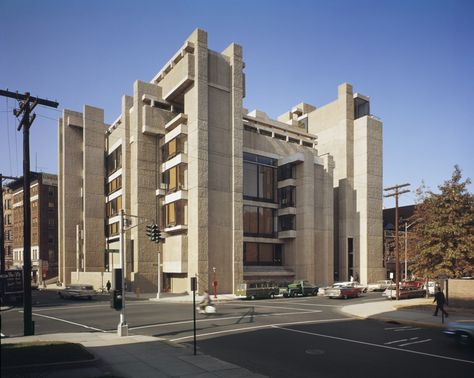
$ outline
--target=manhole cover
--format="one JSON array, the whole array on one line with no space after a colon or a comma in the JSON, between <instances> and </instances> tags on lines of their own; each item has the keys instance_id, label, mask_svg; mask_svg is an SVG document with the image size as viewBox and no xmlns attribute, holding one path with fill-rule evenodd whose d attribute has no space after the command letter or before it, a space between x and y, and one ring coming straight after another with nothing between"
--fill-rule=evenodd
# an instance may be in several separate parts
<instances>
[{"instance_id":1,"label":"manhole cover","mask_svg":"<svg viewBox=\"0 0 474 378\"><path fill-rule=\"evenodd\" d=\"M306 354L313 355L323 355L325 352L323 350L317 349L309 349L305 351Z\"/></svg>"}]
</instances>

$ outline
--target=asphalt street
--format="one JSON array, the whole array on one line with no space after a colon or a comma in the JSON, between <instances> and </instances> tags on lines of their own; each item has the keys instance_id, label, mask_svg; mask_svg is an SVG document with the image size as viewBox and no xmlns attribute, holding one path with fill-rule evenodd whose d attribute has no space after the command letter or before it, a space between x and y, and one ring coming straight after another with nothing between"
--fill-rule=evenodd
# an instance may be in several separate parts
<instances>
[{"instance_id":1,"label":"asphalt street","mask_svg":"<svg viewBox=\"0 0 474 378\"><path fill-rule=\"evenodd\" d=\"M462 348L457 346L437 329L399 325L372 320L361 320L352 318L340 311L342 306L367 301L385 300L377 293L369 293L360 298L344 300L332 300L320 297L278 298L271 300L238 300L217 304L218 313L214 315L197 315L197 346L205 353L265 375L273 377L342 377L348 375L352 377L425 377L439 377L449 375L455 377L474 376L474 349ZM59 300L54 293L38 292L34 294L33 318L36 326L36 334L64 332L115 332L119 319L119 312L111 309L106 295L92 301L82 300ZM173 303L134 300L126 302L126 315L130 334L150 335L186 345L193 345L193 308L191 303ZM9 336L22 336L23 328L22 308L14 308L2 312L2 332Z\"/></svg>"}]
</instances>

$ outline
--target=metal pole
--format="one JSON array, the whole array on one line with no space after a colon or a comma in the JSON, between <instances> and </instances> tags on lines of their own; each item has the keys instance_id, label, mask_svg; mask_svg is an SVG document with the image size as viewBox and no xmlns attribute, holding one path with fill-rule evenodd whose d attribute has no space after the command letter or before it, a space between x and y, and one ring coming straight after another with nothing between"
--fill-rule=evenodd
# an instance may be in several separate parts
<instances>
[{"instance_id":1,"label":"metal pole","mask_svg":"<svg viewBox=\"0 0 474 378\"><path fill-rule=\"evenodd\" d=\"M79 279L80 261L80 226L78 223L76 226L76 278L79 283Z\"/></svg>"},{"instance_id":2,"label":"metal pole","mask_svg":"<svg viewBox=\"0 0 474 378\"><path fill-rule=\"evenodd\" d=\"M193 298L193 342L194 348L193 346L194 351L194 355L196 355L196 301L195 299L196 295L197 277L194 277L192 279L194 278L194 281L192 284Z\"/></svg>"},{"instance_id":3,"label":"metal pole","mask_svg":"<svg viewBox=\"0 0 474 378\"><path fill-rule=\"evenodd\" d=\"M120 220L119 224L120 228L120 264L121 268L122 288L121 287L122 293L122 306L120 316L120 321L118 327L118 336L128 336L128 325L126 321L125 312L125 269L124 246L124 211L122 208L120 211Z\"/></svg>"},{"instance_id":4,"label":"metal pole","mask_svg":"<svg viewBox=\"0 0 474 378\"><path fill-rule=\"evenodd\" d=\"M28 103L25 108L23 130L23 173L24 177L23 188L23 232L24 244L23 249L24 291L24 336L34 335L34 326L32 320L32 304L31 281L31 220L30 197L30 160L29 139L30 117L30 104Z\"/></svg>"},{"instance_id":5,"label":"metal pole","mask_svg":"<svg viewBox=\"0 0 474 378\"><path fill-rule=\"evenodd\" d=\"M407 232L408 226L406 221L405 223L405 267L404 265L405 271L405 280L408 280L407 271Z\"/></svg>"},{"instance_id":6,"label":"metal pole","mask_svg":"<svg viewBox=\"0 0 474 378\"><path fill-rule=\"evenodd\" d=\"M161 253L162 252L158 251L158 273L157 290L157 299L159 299L161 294Z\"/></svg>"},{"instance_id":7,"label":"metal pole","mask_svg":"<svg viewBox=\"0 0 474 378\"><path fill-rule=\"evenodd\" d=\"M395 198L395 237L396 259L396 300L399 300L399 285L400 269L399 248L398 221L399 223L398 212L398 191L396 191Z\"/></svg>"}]
</instances>

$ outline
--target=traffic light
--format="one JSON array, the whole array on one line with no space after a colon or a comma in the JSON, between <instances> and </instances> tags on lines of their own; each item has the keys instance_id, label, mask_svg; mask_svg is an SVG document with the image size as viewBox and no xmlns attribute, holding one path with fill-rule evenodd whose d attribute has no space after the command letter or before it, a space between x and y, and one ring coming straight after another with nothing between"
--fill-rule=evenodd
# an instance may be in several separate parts
<instances>
[{"instance_id":1,"label":"traffic light","mask_svg":"<svg viewBox=\"0 0 474 378\"><path fill-rule=\"evenodd\" d=\"M150 240L155 242L156 243L164 242L164 237L163 239L161 231L159 228L157 224L148 224L146 227L146 233L149 239Z\"/></svg>"},{"instance_id":2,"label":"traffic light","mask_svg":"<svg viewBox=\"0 0 474 378\"><path fill-rule=\"evenodd\" d=\"M111 297L111 308L113 308L116 310L121 310L122 308L122 291L120 290L112 290Z\"/></svg>"},{"instance_id":3,"label":"traffic light","mask_svg":"<svg viewBox=\"0 0 474 378\"><path fill-rule=\"evenodd\" d=\"M146 225L146 234L150 240L154 241L154 232L153 230L154 224L150 224Z\"/></svg>"}]
</instances>

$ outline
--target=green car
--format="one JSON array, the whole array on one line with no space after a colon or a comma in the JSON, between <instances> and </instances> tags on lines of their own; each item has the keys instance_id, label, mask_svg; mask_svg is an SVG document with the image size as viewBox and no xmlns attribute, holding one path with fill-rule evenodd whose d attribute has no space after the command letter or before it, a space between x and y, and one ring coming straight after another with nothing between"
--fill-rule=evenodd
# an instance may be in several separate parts
<instances>
[{"instance_id":1,"label":"green car","mask_svg":"<svg viewBox=\"0 0 474 378\"><path fill-rule=\"evenodd\" d=\"M310 295L316 296L318 292L319 287L307 281L302 280L298 280L288 285L288 288L287 293L283 293L285 297L293 297L299 295L305 296Z\"/></svg>"},{"instance_id":2,"label":"green car","mask_svg":"<svg viewBox=\"0 0 474 378\"><path fill-rule=\"evenodd\" d=\"M279 288L277 284L273 282L265 282L247 282L240 285L236 291L236 296L242 298L252 299L263 298L273 298L279 294Z\"/></svg>"}]
</instances>

